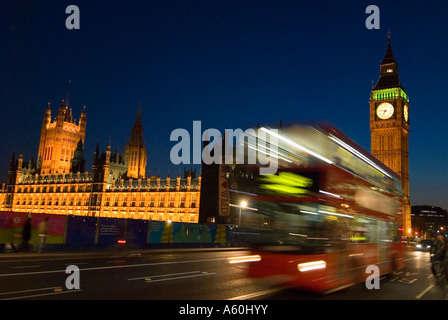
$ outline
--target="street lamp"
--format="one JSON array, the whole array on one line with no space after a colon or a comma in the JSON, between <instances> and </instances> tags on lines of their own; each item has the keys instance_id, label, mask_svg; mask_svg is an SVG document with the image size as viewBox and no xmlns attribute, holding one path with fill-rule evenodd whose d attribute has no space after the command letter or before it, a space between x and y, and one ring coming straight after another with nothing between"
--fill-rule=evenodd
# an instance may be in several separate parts
<instances>
[{"instance_id":1,"label":"street lamp","mask_svg":"<svg viewBox=\"0 0 448 320\"><path fill-rule=\"evenodd\" d=\"M240 226L241 222L241 216L242 208L248 207L247 206L247 202L243 200L243 202L242 200L240 204L239 219L238 226Z\"/></svg>"}]
</instances>

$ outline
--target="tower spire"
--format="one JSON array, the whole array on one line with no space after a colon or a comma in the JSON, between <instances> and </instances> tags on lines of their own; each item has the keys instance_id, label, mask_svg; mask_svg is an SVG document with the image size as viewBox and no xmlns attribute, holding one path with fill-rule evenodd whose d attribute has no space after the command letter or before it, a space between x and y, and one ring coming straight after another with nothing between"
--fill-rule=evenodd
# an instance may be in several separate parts
<instances>
[{"instance_id":1,"label":"tower spire","mask_svg":"<svg viewBox=\"0 0 448 320\"><path fill-rule=\"evenodd\" d=\"M387 38L388 36L387 47L386 52L382 61L381 62L382 66L383 64L396 63L392 50L391 45L391 32L389 28Z\"/></svg>"},{"instance_id":2,"label":"tower spire","mask_svg":"<svg viewBox=\"0 0 448 320\"><path fill-rule=\"evenodd\" d=\"M139 103L137 115L136 121L137 123L137 121L141 123L141 105L142 103L140 98Z\"/></svg>"},{"instance_id":3,"label":"tower spire","mask_svg":"<svg viewBox=\"0 0 448 320\"><path fill-rule=\"evenodd\" d=\"M66 104L65 106L68 108L69 108L70 91L71 80L69 80L68 83L67 89Z\"/></svg>"},{"instance_id":4,"label":"tower spire","mask_svg":"<svg viewBox=\"0 0 448 320\"><path fill-rule=\"evenodd\" d=\"M385 54L380 64L380 73L379 80L373 88L373 90L378 90L392 88L397 88L399 87L403 89L401 85L399 76L398 71L398 65L393 54L391 44L391 33L389 29L387 37L388 37L387 46Z\"/></svg>"}]
</instances>

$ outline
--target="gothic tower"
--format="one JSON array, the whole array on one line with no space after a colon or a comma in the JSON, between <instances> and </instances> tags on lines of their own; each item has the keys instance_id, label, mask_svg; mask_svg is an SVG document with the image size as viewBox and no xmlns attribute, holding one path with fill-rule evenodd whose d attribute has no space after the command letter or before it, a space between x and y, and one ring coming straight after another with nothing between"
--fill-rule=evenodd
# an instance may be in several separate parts
<instances>
[{"instance_id":1,"label":"gothic tower","mask_svg":"<svg viewBox=\"0 0 448 320\"><path fill-rule=\"evenodd\" d=\"M129 178L140 178L142 179L146 177L147 152L143 138L143 129L141 121L141 106L139 106L137 116L134 124L131 130L131 135L130 139L126 145L124 153L125 157L127 160L127 171L126 176Z\"/></svg>"},{"instance_id":2,"label":"gothic tower","mask_svg":"<svg viewBox=\"0 0 448 320\"><path fill-rule=\"evenodd\" d=\"M38 155L38 168L41 174L56 174L69 173L71 166L71 161L80 140L84 143L86 127L86 115L85 108L82 110L78 125L73 118L72 111L68 106L60 105L55 120L51 122L51 111L50 104L48 104L43 118Z\"/></svg>"},{"instance_id":3,"label":"gothic tower","mask_svg":"<svg viewBox=\"0 0 448 320\"><path fill-rule=\"evenodd\" d=\"M408 233L411 227L411 215L409 184L409 98L405 90L401 84L398 72L398 65L394 57L391 46L390 33L389 31L386 52L383 59L380 64L380 73L378 81L372 89L370 99L370 119L371 141L371 153L377 158L398 174L401 178L405 203L403 215L403 222L404 230Z\"/></svg>"}]
</instances>

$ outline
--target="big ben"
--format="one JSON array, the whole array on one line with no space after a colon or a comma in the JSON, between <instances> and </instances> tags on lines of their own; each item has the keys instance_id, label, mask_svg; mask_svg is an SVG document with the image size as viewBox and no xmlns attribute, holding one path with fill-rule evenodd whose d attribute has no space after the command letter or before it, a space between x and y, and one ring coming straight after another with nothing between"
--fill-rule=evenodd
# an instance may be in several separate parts
<instances>
[{"instance_id":1,"label":"big ben","mask_svg":"<svg viewBox=\"0 0 448 320\"><path fill-rule=\"evenodd\" d=\"M404 199L403 218L403 227L408 237L411 229L411 214L409 184L409 123L410 119L409 110L409 98L405 89L401 84L398 69L398 65L394 57L391 46L390 33L389 31L386 53L380 64L380 73L378 81L372 89L370 97L370 119L371 141L371 153L382 162L398 174L401 178Z\"/></svg>"}]
</instances>

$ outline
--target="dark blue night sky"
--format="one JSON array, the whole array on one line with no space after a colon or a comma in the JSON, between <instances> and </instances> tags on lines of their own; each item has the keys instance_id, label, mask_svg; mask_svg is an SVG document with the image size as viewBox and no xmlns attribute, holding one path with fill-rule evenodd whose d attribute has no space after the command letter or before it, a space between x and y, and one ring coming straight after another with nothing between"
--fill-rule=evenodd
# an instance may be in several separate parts
<instances>
[{"instance_id":1,"label":"dark blue night sky","mask_svg":"<svg viewBox=\"0 0 448 320\"><path fill-rule=\"evenodd\" d=\"M444 1L287 1L261 0L105 1L61 1L45 0L31 1L1 0L0 5L0 130L1 135L0 176L6 177L10 155L23 153L25 160L37 156L42 117L49 101L54 117L61 102L67 95L68 80L72 80L69 103L77 120L85 104L87 113L87 128L85 154L89 171L96 143L104 151L108 142L121 153L129 136L141 100L144 138L148 148L148 170L151 175L176 175L185 169L171 164L169 154L174 142L170 142L170 132L177 128L184 128L191 132L193 120L201 120L203 129L247 128L257 123L287 121L325 121L331 123L367 150L370 151L369 108L369 95L372 83L378 79L380 62L386 50L388 28L390 28L393 52L398 63L401 81L410 98L410 167L411 205L428 204L448 208L448 176L447 109L445 98L448 80L448 22L448 3ZM366 6L376 4L380 10L380 30L368 30L365 26ZM67 30L65 8L72 3L80 8L80 30Z\"/></svg>"}]
</instances>

